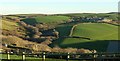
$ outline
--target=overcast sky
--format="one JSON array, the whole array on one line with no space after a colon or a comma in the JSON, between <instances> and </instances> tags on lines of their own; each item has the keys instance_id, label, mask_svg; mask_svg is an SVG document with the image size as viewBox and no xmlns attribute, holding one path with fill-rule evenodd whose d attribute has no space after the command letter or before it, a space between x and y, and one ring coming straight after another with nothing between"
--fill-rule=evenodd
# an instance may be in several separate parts
<instances>
[{"instance_id":1,"label":"overcast sky","mask_svg":"<svg viewBox=\"0 0 120 61\"><path fill-rule=\"evenodd\" d=\"M0 0L0 14L28 14L32 13L41 14L49 14L64 13L102 13L113 12L117 12L118 10L118 1L120 0Z\"/></svg>"}]
</instances>

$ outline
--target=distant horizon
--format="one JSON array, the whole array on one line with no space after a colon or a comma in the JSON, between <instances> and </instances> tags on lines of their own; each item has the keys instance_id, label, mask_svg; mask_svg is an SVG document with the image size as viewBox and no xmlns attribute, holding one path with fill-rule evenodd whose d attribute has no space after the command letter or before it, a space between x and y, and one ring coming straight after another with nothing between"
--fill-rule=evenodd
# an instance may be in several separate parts
<instances>
[{"instance_id":1,"label":"distant horizon","mask_svg":"<svg viewBox=\"0 0 120 61\"><path fill-rule=\"evenodd\" d=\"M118 12L118 7L119 3L118 5L119 0L113 0L115 1L111 0L88 0L90 1L86 0L71 0L67 1L63 0L2 0L0 3L0 8L3 8L0 10L0 14L2 15L17 14L28 14L32 13L37 14L41 13L44 14L56 14L71 13L103 13L114 12Z\"/></svg>"},{"instance_id":2,"label":"distant horizon","mask_svg":"<svg viewBox=\"0 0 120 61\"><path fill-rule=\"evenodd\" d=\"M71 12L69 13L50 13L52 14L44 13L20 13L16 14L18 13L14 14L1 14L4 15L24 15L24 14L26 15L29 14L27 15L32 14L39 14L48 15L61 14L76 14L89 13L94 14L98 14L111 13L119 13L117 12L98 12L100 13L96 12Z\"/></svg>"}]
</instances>

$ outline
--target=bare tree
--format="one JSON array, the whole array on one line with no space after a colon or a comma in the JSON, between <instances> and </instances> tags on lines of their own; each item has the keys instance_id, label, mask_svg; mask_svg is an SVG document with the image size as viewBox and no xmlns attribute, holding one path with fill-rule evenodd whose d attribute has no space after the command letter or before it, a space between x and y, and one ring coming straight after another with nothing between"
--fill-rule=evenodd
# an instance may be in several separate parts
<instances>
[{"instance_id":1,"label":"bare tree","mask_svg":"<svg viewBox=\"0 0 120 61\"><path fill-rule=\"evenodd\" d=\"M59 38L59 32L54 29L53 30L53 34L58 38Z\"/></svg>"},{"instance_id":2,"label":"bare tree","mask_svg":"<svg viewBox=\"0 0 120 61\"><path fill-rule=\"evenodd\" d=\"M40 44L48 45L52 43L51 40L52 39L47 38L49 39L47 39Z\"/></svg>"}]
</instances>

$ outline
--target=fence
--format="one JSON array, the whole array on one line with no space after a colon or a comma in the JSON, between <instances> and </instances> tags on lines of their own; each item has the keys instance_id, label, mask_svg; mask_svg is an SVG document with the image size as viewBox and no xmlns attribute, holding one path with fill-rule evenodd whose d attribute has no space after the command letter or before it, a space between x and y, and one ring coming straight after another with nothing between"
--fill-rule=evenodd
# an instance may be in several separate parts
<instances>
[{"instance_id":1,"label":"fence","mask_svg":"<svg viewBox=\"0 0 120 61\"><path fill-rule=\"evenodd\" d=\"M45 52L38 54L32 54L24 53L23 51L22 55L21 59L22 58L21 60L24 60L22 61L26 60L26 56L32 55L31 56L37 55L38 56L42 56L42 61L45 61L47 57L48 58L51 58L49 57L56 58L51 56L54 56L63 57L61 58L67 60L65 61L74 60L86 60L99 61L120 61L120 53L78 53L80 54L76 53L78 54L66 53L45 53ZM11 55L15 53L11 53L7 52L9 53L0 53L3 54L7 54L7 60L10 60L11 59L10 56ZM19 55L21 54L16 54Z\"/></svg>"}]
</instances>

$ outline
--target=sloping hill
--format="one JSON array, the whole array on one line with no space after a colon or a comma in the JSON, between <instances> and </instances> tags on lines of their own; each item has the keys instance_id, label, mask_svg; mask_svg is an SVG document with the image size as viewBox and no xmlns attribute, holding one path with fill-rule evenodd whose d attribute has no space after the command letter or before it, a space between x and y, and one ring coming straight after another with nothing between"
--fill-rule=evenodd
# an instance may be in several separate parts
<instances>
[{"instance_id":1,"label":"sloping hill","mask_svg":"<svg viewBox=\"0 0 120 61\"><path fill-rule=\"evenodd\" d=\"M2 45L3 44L11 45L12 46L14 44L16 44L16 47L26 48L38 51L39 50L46 50L50 49L50 47L46 45L34 42L31 42L27 40L24 40L18 37L14 36L1 36L2 38L2 40L1 39L0 42L2 41Z\"/></svg>"},{"instance_id":2,"label":"sloping hill","mask_svg":"<svg viewBox=\"0 0 120 61\"><path fill-rule=\"evenodd\" d=\"M38 16L34 18L29 18L21 20L25 22L28 24L35 25L33 24L42 23L51 24L55 24L59 23L59 24L69 20L69 17L65 16Z\"/></svg>"},{"instance_id":3,"label":"sloping hill","mask_svg":"<svg viewBox=\"0 0 120 61\"><path fill-rule=\"evenodd\" d=\"M18 24L17 23L4 20L2 20L2 29L11 30L15 30L18 26Z\"/></svg>"},{"instance_id":4,"label":"sloping hill","mask_svg":"<svg viewBox=\"0 0 120 61\"><path fill-rule=\"evenodd\" d=\"M2 24L2 26L0 28L2 30L2 34L5 35L10 35L19 36L23 37L26 33L24 28L17 23L12 21L6 20L1 20Z\"/></svg>"},{"instance_id":5,"label":"sloping hill","mask_svg":"<svg viewBox=\"0 0 120 61\"><path fill-rule=\"evenodd\" d=\"M118 40L118 27L113 25L101 23L82 23L84 24L79 24L75 29L73 32L73 36L81 36L88 37L95 40Z\"/></svg>"},{"instance_id":6,"label":"sloping hill","mask_svg":"<svg viewBox=\"0 0 120 61\"><path fill-rule=\"evenodd\" d=\"M80 48L95 49L99 51L106 51L106 49L108 45L109 41L114 40L118 40L118 27L113 25L101 23L84 23L82 24L78 24L76 28L75 26L75 28L72 35L73 36L87 37L91 39L92 40L88 40L79 38L66 38L62 40L58 40L54 42L57 42L53 44L55 44L60 41L62 42L58 44L60 47L69 47ZM97 48L100 47L100 49Z\"/></svg>"},{"instance_id":7,"label":"sloping hill","mask_svg":"<svg viewBox=\"0 0 120 61\"><path fill-rule=\"evenodd\" d=\"M118 19L118 14L116 13L72 13L68 14L60 14L58 15L63 15L73 17L88 17L86 18L93 17L98 17L99 18L100 17L109 19L116 20Z\"/></svg>"}]
</instances>

